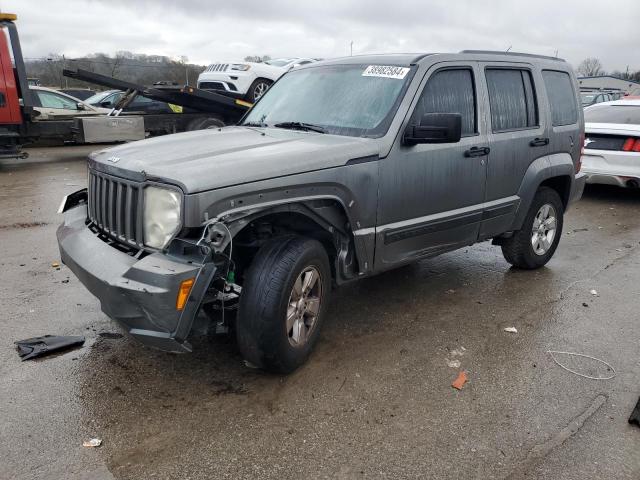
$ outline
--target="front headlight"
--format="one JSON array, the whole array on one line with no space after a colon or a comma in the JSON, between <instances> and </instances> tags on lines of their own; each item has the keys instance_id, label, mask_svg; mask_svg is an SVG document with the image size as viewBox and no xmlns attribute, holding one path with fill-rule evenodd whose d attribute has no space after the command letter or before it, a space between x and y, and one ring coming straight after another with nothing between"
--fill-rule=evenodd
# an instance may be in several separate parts
<instances>
[{"instance_id":1,"label":"front headlight","mask_svg":"<svg viewBox=\"0 0 640 480\"><path fill-rule=\"evenodd\" d=\"M147 246L160 249L165 247L170 240L177 232L180 227L181 203L182 198L180 193L174 190L149 186L144 189L144 213L143 218L144 238L144 242Z\"/></svg>"},{"instance_id":2,"label":"front headlight","mask_svg":"<svg viewBox=\"0 0 640 480\"><path fill-rule=\"evenodd\" d=\"M250 65L244 64L231 64L230 68L231 70L242 71L246 71L250 69Z\"/></svg>"}]
</instances>

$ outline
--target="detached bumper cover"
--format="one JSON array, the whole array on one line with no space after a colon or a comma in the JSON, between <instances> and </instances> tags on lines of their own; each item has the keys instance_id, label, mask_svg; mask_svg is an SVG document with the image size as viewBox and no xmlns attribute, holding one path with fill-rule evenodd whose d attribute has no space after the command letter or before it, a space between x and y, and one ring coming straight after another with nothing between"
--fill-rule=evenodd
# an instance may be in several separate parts
<instances>
[{"instance_id":1,"label":"detached bumper cover","mask_svg":"<svg viewBox=\"0 0 640 480\"><path fill-rule=\"evenodd\" d=\"M186 340L205 293L210 284L216 269L213 263L196 264L160 253L151 254L140 260L116 249L104 242L85 225L86 205L81 205L65 212L64 223L56 230L62 262L68 266L88 290L100 300L102 311L125 327L136 339L149 346L172 352L191 352L191 346ZM191 292L183 311L176 310L176 299L181 282L190 278L196 278Z\"/></svg>"}]
</instances>

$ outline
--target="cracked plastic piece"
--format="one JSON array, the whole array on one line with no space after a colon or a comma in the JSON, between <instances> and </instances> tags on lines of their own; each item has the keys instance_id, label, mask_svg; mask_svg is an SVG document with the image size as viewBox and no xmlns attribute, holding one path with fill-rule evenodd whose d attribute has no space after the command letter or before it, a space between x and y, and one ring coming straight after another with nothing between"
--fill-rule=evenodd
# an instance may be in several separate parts
<instances>
[{"instance_id":1,"label":"cracked plastic piece","mask_svg":"<svg viewBox=\"0 0 640 480\"><path fill-rule=\"evenodd\" d=\"M85 337L81 336L58 336L46 335L44 336L31 338L14 342L19 354L23 361L41 356L60 350L84 344Z\"/></svg>"},{"instance_id":2,"label":"cracked plastic piece","mask_svg":"<svg viewBox=\"0 0 640 480\"><path fill-rule=\"evenodd\" d=\"M639 399L628 421L630 424L634 424L639 427L640 427L640 399Z\"/></svg>"}]
</instances>

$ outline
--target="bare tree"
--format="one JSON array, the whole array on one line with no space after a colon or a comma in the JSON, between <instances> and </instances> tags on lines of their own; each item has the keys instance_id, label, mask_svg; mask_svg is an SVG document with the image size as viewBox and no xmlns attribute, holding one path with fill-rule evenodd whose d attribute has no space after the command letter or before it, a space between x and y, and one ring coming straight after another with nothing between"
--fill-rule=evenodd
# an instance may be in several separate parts
<instances>
[{"instance_id":1,"label":"bare tree","mask_svg":"<svg viewBox=\"0 0 640 480\"><path fill-rule=\"evenodd\" d=\"M111 64L111 77L115 77L118 70L120 66L124 63L125 58L126 57L119 52L118 52L113 60Z\"/></svg>"},{"instance_id":2,"label":"bare tree","mask_svg":"<svg viewBox=\"0 0 640 480\"><path fill-rule=\"evenodd\" d=\"M590 57L583 60L578 66L576 72L581 76L598 76L605 75L602 65L599 59L594 57Z\"/></svg>"},{"instance_id":3,"label":"bare tree","mask_svg":"<svg viewBox=\"0 0 640 480\"><path fill-rule=\"evenodd\" d=\"M256 55L249 55L251 56L246 56L243 61L258 63L266 62L267 61L272 59L269 55L262 55L264 56Z\"/></svg>"}]
</instances>

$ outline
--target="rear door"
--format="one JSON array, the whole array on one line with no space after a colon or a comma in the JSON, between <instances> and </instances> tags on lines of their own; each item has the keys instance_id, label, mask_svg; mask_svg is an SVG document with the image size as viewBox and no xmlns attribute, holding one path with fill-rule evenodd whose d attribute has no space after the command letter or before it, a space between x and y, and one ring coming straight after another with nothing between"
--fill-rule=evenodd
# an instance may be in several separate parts
<instances>
[{"instance_id":1,"label":"rear door","mask_svg":"<svg viewBox=\"0 0 640 480\"><path fill-rule=\"evenodd\" d=\"M490 153L488 160L486 195L487 205L480 234L480 239L489 238L505 232L512 223L519 201L517 194L527 168L534 160L547 154L549 141L546 117L540 114L539 106L543 100L542 94L536 86L541 83L540 73L529 63L485 62L481 63L483 86L487 93L489 108L487 119L489 134Z\"/></svg>"}]
</instances>

